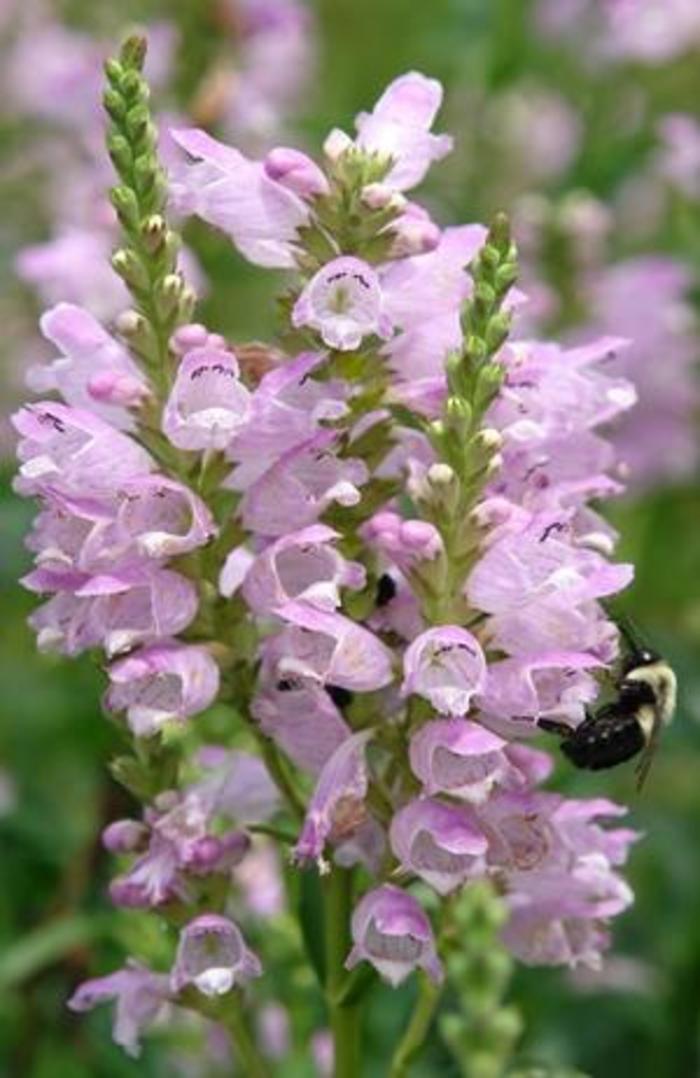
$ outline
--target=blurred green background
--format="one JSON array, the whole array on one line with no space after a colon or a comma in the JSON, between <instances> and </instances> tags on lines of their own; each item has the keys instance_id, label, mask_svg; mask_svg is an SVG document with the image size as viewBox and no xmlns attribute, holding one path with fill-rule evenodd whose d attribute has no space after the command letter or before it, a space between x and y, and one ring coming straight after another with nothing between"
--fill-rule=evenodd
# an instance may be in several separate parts
<instances>
[{"instance_id":1,"label":"blurred green background","mask_svg":"<svg viewBox=\"0 0 700 1078\"><path fill-rule=\"evenodd\" d=\"M655 119L672 111L692 111L700 97L700 57L692 49L662 65L587 63L585 39L568 47L535 33L532 5L518 0L322 0L310 5L317 68L287 127L313 148L335 124L350 130L353 114L370 106L387 81L405 70L417 69L443 80L448 98L439 128L456 134L455 156L433 170L426 200L441 223L484 220L498 207L508 211L525 192L540 192L552 203L582 188L604 202L615 202L623 181L643 170L652 150ZM63 1006L70 989L86 975L116 967L136 933L156 931L137 915L112 912L104 895L110 867L96 837L105 822L128 808L123 795L106 775L115 734L100 714L101 675L89 661L38 656L25 621L35 602L15 583L30 562L21 542L34 510L10 493L12 460L4 459L0 529L3 617L0 659L0 857L0 1074L20 1078L68 1078L217 1073L205 1063L151 1043L136 1063L111 1045L107 1009L77 1019ZM615 506L610 512L621 534L620 556L637 564L637 579L624 605L678 669L681 704L643 795L636 795L629 770L588 778L558 773L560 786L578 794L608 796L630 804L632 825L647 835L633 851L628 874L638 901L618 922L607 983L577 981L558 970L519 970L511 990L526 1019L517 1059L550 1075L573 1069L601 1078L689 1078L700 1073L700 664L700 491L693 475L679 483L658 486ZM184 109L211 62L235 44L220 41L213 4L202 0L150 3L73 0L53 8L69 24L116 41L130 20L170 19L182 34L175 72L164 105ZM41 148L45 130L8 110L0 121L2 156L1 280L6 299L29 320L38 310L36 300L11 277L16 248L45 237L51 225L42 204ZM488 103L508 91L518 95L533 85L561 94L579 117L584 135L569 164L558 175L533 180L526 158L520 171L506 154L498 116ZM193 227L190 238L212 283L202 319L237 340L269 334L274 326L275 277L241 262L222 238ZM643 251L666 251L684 260L698 279L698 205L664 214L652 235L641 238L614 224L607 258ZM370 1035L379 1055L406 1014L409 1000L385 990L373 999ZM565 299L552 328L567 327L573 286L565 259L555 249L541 270ZM16 399L22 359L9 332L2 339L8 401ZM449 1062L436 1047L415 1073L449 1075ZM620 108L631 102L642 118L626 127L620 123ZM29 156L39 167L27 170L15 166ZM305 1074L302 1045L298 1073Z\"/></svg>"}]
</instances>

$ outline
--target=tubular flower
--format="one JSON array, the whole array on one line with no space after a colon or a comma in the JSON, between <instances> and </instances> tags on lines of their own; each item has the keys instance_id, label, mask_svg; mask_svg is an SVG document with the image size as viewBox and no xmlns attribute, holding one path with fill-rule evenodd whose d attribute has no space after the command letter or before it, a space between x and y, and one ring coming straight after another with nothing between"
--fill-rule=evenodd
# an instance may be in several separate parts
<instances>
[{"instance_id":1,"label":"tubular flower","mask_svg":"<svg viewBox=\"0 0 700 1078\"><path fill-rule=\"evenodd\" d=\"M110 151L121 181L112 193L124 240L113 261L135 304L117 320L114 338L86 309L59 302L42 319L43 333L60 353L34 380L61 396L20 409L17 492L41 503L27 544L36 561L22 583L48 598L30 617L39 648L71 655L98 648L106 658L105 710L120 717L127 744L112 773L142 805L138 818L109 823L102 841L120 860L109 890L116 905L141 909L181 929L169 977L136 965L78 988L70 1006L81 1011L106 998L118 1001L114 1036L128 1051L137 1052L139 1034L172 1003L229 1024L252 1074L264 1072L240 1008L254 1005L262 963L244 941L290 943L289 925L276 935L291 873L323 871L327 1000L333 1020L366 975L345 972L367 962L394 987L418 969L436 986L458 966L459 912L487 891L502 910L501 945L527 964L596 965L609 939L609 922L632 901L621 871L636 833L614 823L622 809L603 798L576 800L545 791L551 757L526 742L547 730L575 730L616 666L619 639L602 603L631 584L634 567L613 561L616 535L599 514L598 503L621 490L619 461L607 434L635 403L635 389L615 361L625 344L612 325L599 340L571 347L513 337L517 260L506 219L442 229L405 195L451 149L451 137L431 132L443 88L417 72L398 77L356 122L357 138L331 131L321 161L281 146L256 161L192 128L173 131L166 175L156 156L139 40L130 39L118 60L107 64ZM176 263L177 236L167 222L168 205L222 230L249 262L290 271L279 345L235 344L193 319L194 296ZM282 876L283 846L293 863Z\"/></svg>"}]
</instances>

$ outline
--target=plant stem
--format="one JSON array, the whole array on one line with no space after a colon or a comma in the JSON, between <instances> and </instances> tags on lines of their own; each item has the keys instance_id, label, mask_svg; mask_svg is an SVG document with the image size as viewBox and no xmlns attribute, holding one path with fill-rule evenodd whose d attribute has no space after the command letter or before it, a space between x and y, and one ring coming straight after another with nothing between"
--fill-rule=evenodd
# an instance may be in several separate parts
<instances>
[{"instance_id":1,"label":"plant stem","mask_svg":"<svg viewBox=\"0 0 700 1078\"><path fill-rule=\"evenodd\" d=\"M398 1046L392 1059L390 1078L403 1078L407 1074L410 1063L422 1048L430 1028L440 996L441 989L432 982L425 974L421 974L419 981L418 994L412 1015L403 1037Z\"/></svg>"},{"instance_id":2,"label":"plant stem","mask_svg":"<svg viewBox=\"0 0 700 1078\"><path fill-rule=\"evenodd\" d=\"M238 1000L231 1000L225 1014L225 1023L231 1035L233 1041L241 1071L248 1078L271 1078L271 1073L266 1062L260 1053L248 1029Z\"/></svg>"},{"instance_id":3,"label":"plant stem","mask_svg":"<svg viewBox=\"0 0 700 1078\"><path fill-rule=\"evenodd\" d=\"M326 997L334 1046L334 1078L359 1078L361 1071L361 1050L359 1026L360 1011L357 1004L343 1004L340 1000L342 987L347 977L344 964L350 947L350 917L352 906L352 872L333 865L329 874L323 879L325 951L326 955Z\"/></svg>"}]
</instances>

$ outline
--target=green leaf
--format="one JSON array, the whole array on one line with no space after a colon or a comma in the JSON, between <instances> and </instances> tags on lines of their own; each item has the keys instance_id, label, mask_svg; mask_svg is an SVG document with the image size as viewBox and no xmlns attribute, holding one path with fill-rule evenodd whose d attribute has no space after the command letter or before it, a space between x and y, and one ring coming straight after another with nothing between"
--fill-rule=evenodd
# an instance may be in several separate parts
<instances>
[{"instance_id":1,"label":"green leaf","mask_svg":"<svg viewBox=\"0 0 700 1078\"><path fill-rule=\"evenodd\" d=\"M324 946L323 925L324 921L322 889L318 873L312 869L299 874L299 918L304 946L320 985L324 986L326 978L326 964Z\"/></svg>"},{"instance_id":2,"label":"green leaf","mask_svg":"<svg viewBox=\"0 0 700 1078\"><path fill-rule=\"evenodd\" d=\"M78 915L61 918L42 924L4 951L0 959L0 990L16 986L42 969L53 964L69 953L101 936L107 935L111 917L104 914L98 916Z\"/></svg>"}]
</instances>

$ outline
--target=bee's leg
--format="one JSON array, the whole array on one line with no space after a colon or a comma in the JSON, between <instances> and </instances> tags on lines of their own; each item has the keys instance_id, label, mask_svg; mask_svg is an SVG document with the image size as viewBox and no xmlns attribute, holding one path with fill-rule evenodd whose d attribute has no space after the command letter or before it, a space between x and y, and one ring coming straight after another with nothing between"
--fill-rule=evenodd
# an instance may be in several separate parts
<instances>
[{"instance_id":1,"label":"bee's leg","mask_svg":"<svg viewBox=\"0 0 700 1078\"><path fill-rule=\"evenodd\" d=\"M567 738L571 736L574 732L573 728L566 724L555 720L541 719L537 723L538 727L548 733L552 733Z\"/></svg>"}]
</instances>

